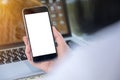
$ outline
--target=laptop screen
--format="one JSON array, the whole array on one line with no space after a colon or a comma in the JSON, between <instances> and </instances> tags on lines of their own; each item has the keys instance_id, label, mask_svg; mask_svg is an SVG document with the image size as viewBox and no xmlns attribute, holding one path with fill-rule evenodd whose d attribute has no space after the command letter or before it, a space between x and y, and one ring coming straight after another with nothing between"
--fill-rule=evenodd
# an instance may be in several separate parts
<instances>
[{"instance_id":1,"label":"laptop screen","mask_svg":"<svg viewBox=\"0 0 120 80\"><path fill-rule=\"evenodd\" d=\"M1 13L0 14L0 47L4 45L6 45L16 43L14 44L23 42L22 37L25 36L25 31L23 23L22 10L24 7L21 3L19 6L17 1L11 1L11 5L10 4L9 5L10 1L8 0L8 2L0 2L1 6L0 4L0 12L3 12ZM66 4L65 0L39 0L43 5L47 5L49 9L50 13L50 16L52 23L63 36L63 37L70 36L71 34L68 21L66 6ZM34 6L39 5L41 4L35 3L37 5L32 5ZM20 13L18 15L18 12L22 12ZM20 3L23 1L18 2ZM16 7L14 6L17 5ZM30 3L29 1L28 3ZM31 5L30 6L31 8Z\"/></svg>"},{"instance_id":2,"label":"laptop screen","mask_svg":"<svg viewBox=\"0 0 120 80\"><path fill-rule=\"evenodd\" d=\"M62 37L70 36L71 34L68 20L67 8L66 4L66 0L41 0L41 4L42 2L43 4L48 6L50 12L51 22L52 20L52 25L56 27L59 32L64 36Z\"/></svg>"}]
</instances>

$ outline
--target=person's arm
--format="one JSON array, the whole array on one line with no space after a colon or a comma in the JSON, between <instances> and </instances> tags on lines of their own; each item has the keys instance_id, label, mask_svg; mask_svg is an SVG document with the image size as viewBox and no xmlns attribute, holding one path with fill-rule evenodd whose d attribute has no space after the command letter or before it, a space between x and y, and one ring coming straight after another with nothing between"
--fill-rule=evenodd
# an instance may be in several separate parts
<instances>
[{"instance_id":1,"label":"person's arm","mask_svg":"<svg viewBox=\"0 0 120 80\"><path fill-rule=\"evenodd\" d=\"M55 28L56 27L52 27L54 36L55 38L56 43L57 41L57 48L58 56L56 60L52 60L38 63L34 63L32 60L32 58L30 54L30 48L27 37L25 36L24 35L23 40L26 46L25 52L29 62L34 66L45 71L46 72L48 72L52 66L53 66L55 62L63 57L65 53L67 53L68 50L69 52L69 47L68 46L64 40L62 36Z\"/></svg>"}]
</instances>

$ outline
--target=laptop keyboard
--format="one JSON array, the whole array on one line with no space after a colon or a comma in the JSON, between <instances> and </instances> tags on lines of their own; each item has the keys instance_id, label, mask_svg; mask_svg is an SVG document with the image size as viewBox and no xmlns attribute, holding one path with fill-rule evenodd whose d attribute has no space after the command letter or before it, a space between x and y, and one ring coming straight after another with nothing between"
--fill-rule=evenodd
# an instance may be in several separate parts
<instances>
[{"instance_id":1,"label":"laptop keyboard","mask_svg":"<svg viewBox=\"0 0 120 80\"><path fill-rule=\"evenodd\" d=\"M24 47L13 48L4 50L0 50L0 65L9 63L16 62L20 61L25 60L27 59L25 53L25 47L23 46Z\"/></svg>"}]
</instances>

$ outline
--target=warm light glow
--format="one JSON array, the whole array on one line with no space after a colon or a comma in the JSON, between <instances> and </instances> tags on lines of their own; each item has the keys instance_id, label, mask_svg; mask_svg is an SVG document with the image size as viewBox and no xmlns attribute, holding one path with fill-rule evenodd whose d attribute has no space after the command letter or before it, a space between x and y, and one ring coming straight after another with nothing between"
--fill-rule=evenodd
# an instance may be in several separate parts
<instances>
[{"instance_id":1,"label":"warm light glow","mask_svg":"<svg viewBox=\"0 0 120 80\"><path fill-rule=\"evenodd\" d=\"M36 6L40 6L41 4L41 3L37 1L39 0L0 0L0 45L13 43L17 42L21 42L22 40L22 38L25 34L24 26L23 24L22 9L28 7Z\"/></svg>"},{"instance_id":2,"label":"warm light glow","mask_svg":"<svg viewBox=\"0 0 120 80\"><path fill-rule=\"evenodd\" d=\"M8 0L3 0L1 1L3 4L7 4Z\"/></svg>"}]
</instances>

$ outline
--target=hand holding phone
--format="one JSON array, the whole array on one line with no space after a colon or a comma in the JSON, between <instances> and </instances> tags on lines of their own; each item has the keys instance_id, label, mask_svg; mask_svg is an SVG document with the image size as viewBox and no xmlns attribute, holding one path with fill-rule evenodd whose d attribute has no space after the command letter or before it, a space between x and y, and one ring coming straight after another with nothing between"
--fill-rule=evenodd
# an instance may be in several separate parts
<instances>
[{"instance_id":1,"label":"hand holding phone","mask_svg":"<svg viewBox=\"0 0 120 80\"><path fill-rule=\"evenodd\" d=\"M31 52L33 59L34 62L44 61L56 58L57 56L57 52L56 50L54 38L51 26L51 23L49 15L48 8L44 6L40 7L35 7L24 9L23 12L25 26L27 37L28 35L29 43L31 48Z\"/></svg>"}]
</instances>

